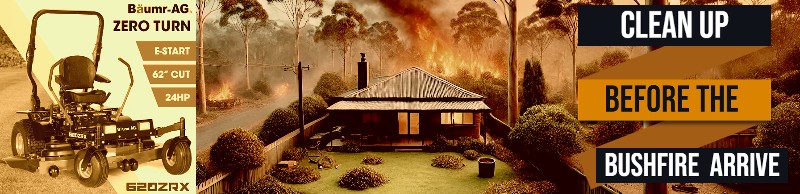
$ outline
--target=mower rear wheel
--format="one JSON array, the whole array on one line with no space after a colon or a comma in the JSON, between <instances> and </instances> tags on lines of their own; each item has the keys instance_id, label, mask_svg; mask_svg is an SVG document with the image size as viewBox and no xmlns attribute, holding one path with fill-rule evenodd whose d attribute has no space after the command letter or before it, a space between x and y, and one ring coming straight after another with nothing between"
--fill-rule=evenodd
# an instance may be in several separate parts
<instances>
[{"instance_id":1,"label":"mower rear wheel","mask_svg":"<svg viewBox=\"0 0 800 194\"><path fill-rule=\"evenodd\" d=\"M192 161L191 155L191 151L187 142L181 141L175 141L175 139L171 139L166 141L162 149L161 154L162 161L163 165L168 172L173 175L180 175L186 173L189 169L191 165ZM170 149L175 149L172 151L172 155L168 155Z\"/></svg>"},{"instance_id":2,"label":"mower rear wheel","mask_svg":"<svg viewBox=\"0 0 800 194\"><path fill-rule=\"evenodd\" d=\"M46 141L38 139L34 136L33 132L33 128L32 121L28 119L24 119L15 123L12 130L11 141L11 148L13 156L23 156L31 154L35 154L39 155L44 148Z\"/></svg>"},{"instance_id":3,"label":"mower rear wheel","mask_svg":"<svg viewBox=\"0 0 800 194\"><path fill-rule=\"evenodd\" d=\"M78 175L79 182L85 186L90 187L98 187L102 185L107 180L108 174L108 162L106 156L99 152L94 152L92 157L86 168L81 168L81 164L87 154L85 150L80 151L75 159L74 165L76 174Z\"/></svg>"}]
</instances>

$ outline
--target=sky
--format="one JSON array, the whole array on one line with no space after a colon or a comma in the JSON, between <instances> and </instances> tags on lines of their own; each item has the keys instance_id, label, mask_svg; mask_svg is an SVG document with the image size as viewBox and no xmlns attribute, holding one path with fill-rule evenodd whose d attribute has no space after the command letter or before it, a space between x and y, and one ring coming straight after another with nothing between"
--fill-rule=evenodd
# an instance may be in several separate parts
<instances>
[{"instance_id":1,"label":"sky","mask_svg":"<svg viewBox=\"0 0 800 194\"><path fill-rule=\"evenodd\" d=\"M440 7L433 8L432 12L451 13L455 14L464 4L474 0L438 0L444 2ZM356 7L366 15L368 19L379 21L385 20L386 14L382 14L380 10L381 8L374 4L365 3ZM536 10L536 5L535 7L536 0L518 0L518 21L522 20L524 17L529 15ZM276 6L266 5L268 14L269 14L271 20L275 20L282 23L288 23L286 17ZM330 14L330 9L333 5L335 1L331 0L325 0L323 11L323 15L326 15ZM636 5L633 0L614 0L615 5ZM502 7L494 2L493 0L482 0L485 2L489 3L489 5L495 7L499 14L502 13ZM669 0L671 4L679 4L679 0ZM367 2L370 0L354 0L351 2ZM320 23L318 19L315 21L311 21L310 24L315 24ZM375 12L372 16L370 17L369 12ZM777 0L769 0L766 2L773 2Z\"/></svg>"},{"instance_id":2,"label":"sky","mask_svg":"<svg viewBox=\"0 0 800 194\"><path fill-rule=\"evenodd\" d=\"M376 0L348 0L355 3L356 8L367 18L369 23L388 20L401 28L400 20L396 18L392 18L389 13L385 11L383 7L376 3ZM431 15L439 16L435 18L439 23L446 27L450 19L455 18L457 12L464 4L474 0L432 0L438 1L439 5L430 8ZM268 4L265 1L261 0L262 5L266 8L270 20L273 20L282 25L290 25L286 15L277 8L277 6ZM536 0L518 0L518 13L517 18L518 22L530 15L536 10ZM496 9L499 15L501 22L505 23L502 13L502 6L496 3L492 0L482 0ZM324 0L324 5L322 9L323 15L329 15L331 9L336 0ZM637 5L633 0L614 0L614 5ZM307 27L315 26L319 24L319 18L314 18L309 21ZM668 0L671 5L675 5L679 4L680 0ZM209 17L213 20L219 18L220 14L218 12ZM778 0L766 0L765 5L772 4ZM648 0L641 0L641 4Z\"/></svg>"}]
</instances>

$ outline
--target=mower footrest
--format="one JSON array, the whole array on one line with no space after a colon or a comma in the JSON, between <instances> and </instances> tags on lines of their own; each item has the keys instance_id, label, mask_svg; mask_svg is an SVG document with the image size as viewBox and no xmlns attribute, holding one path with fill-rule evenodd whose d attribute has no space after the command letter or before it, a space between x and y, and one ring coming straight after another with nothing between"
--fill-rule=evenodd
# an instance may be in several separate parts
<instances>
[{"instance_id":1,"label":"mower footrest","mask_svg":"<svg viewBox=\"0 0 800 194\"><path fill-rule=\"evenodd\" d=\"M39 166L39 160L26 158L17 156L12 156L1 159L5 162L5 163L9 165L9 167L22 169L27 170L31 172L36 172Z\"/></svg>"}]
</instances>

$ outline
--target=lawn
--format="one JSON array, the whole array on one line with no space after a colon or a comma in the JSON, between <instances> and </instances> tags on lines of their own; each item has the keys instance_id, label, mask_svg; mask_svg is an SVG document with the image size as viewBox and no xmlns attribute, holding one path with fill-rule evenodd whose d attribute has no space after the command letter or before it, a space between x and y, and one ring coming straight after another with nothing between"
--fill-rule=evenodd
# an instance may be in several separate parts
<instances>
[{"instance_id":1,"label":"lawn","mask_svg":"<svg viewBox=\"0 0 800 194\"><path fill-rule=\"evenodd\" d=\"M341 176L348 170L362 165L360 161L369 153L383 157L383 164L370 166L388 178L388 183L376 188L365 189L362 193L479 193L484 191L490 182L500 182L512 179L516 175L509 166L501 161L496 160L495 174L494 178L478 178L478 161L464 160L465 167L461 169L444 169L431 166L431 159L440 154L447 154L456 155L463 158L459 153L394 152L338 153L332 152L328 154L340 165L338 169L321 170L321 180L306 184L286 184L304 193L355 193L360 191L349 190L338 186L338 182ZM304 161L301 165L316 167L316 165ZM492 157L485 154L483 157Z\"/></svg>"}]
</instances>

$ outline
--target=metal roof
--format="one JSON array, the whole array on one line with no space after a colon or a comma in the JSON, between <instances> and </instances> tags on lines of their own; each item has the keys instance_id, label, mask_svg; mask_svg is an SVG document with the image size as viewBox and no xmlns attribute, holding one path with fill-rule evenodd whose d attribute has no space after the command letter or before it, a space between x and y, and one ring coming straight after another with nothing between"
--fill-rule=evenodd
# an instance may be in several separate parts
<instances>
[{"instance_id":1,"label":"metal roof","mask_svg":"<svg viewBox=\"0 0 800 194\"><path fill-rule=\"evenodd\" d=\"M422 111L426 110L461 111L476 111L491 110L483 101L340 101L328 107L328 110L338 111L353 110L369 110L373 111L386 110L400 111L407 110L413 110Z\"/></svg>"},{"instance_id":2,"label":"metal roof","mask_svg":"<svg viewBox=\"0 0 800 194\"><path fill-rule=\"evenodd\" d=\"M360 99L404 99L408 100L421 99L452 99L456 100L461 99L484 99L481 95L471 92L432 74L416 67L412 67L392 76L386 78L357 91L347 92L341 96L343 100Z\"/></svg>"}]
</instances>

